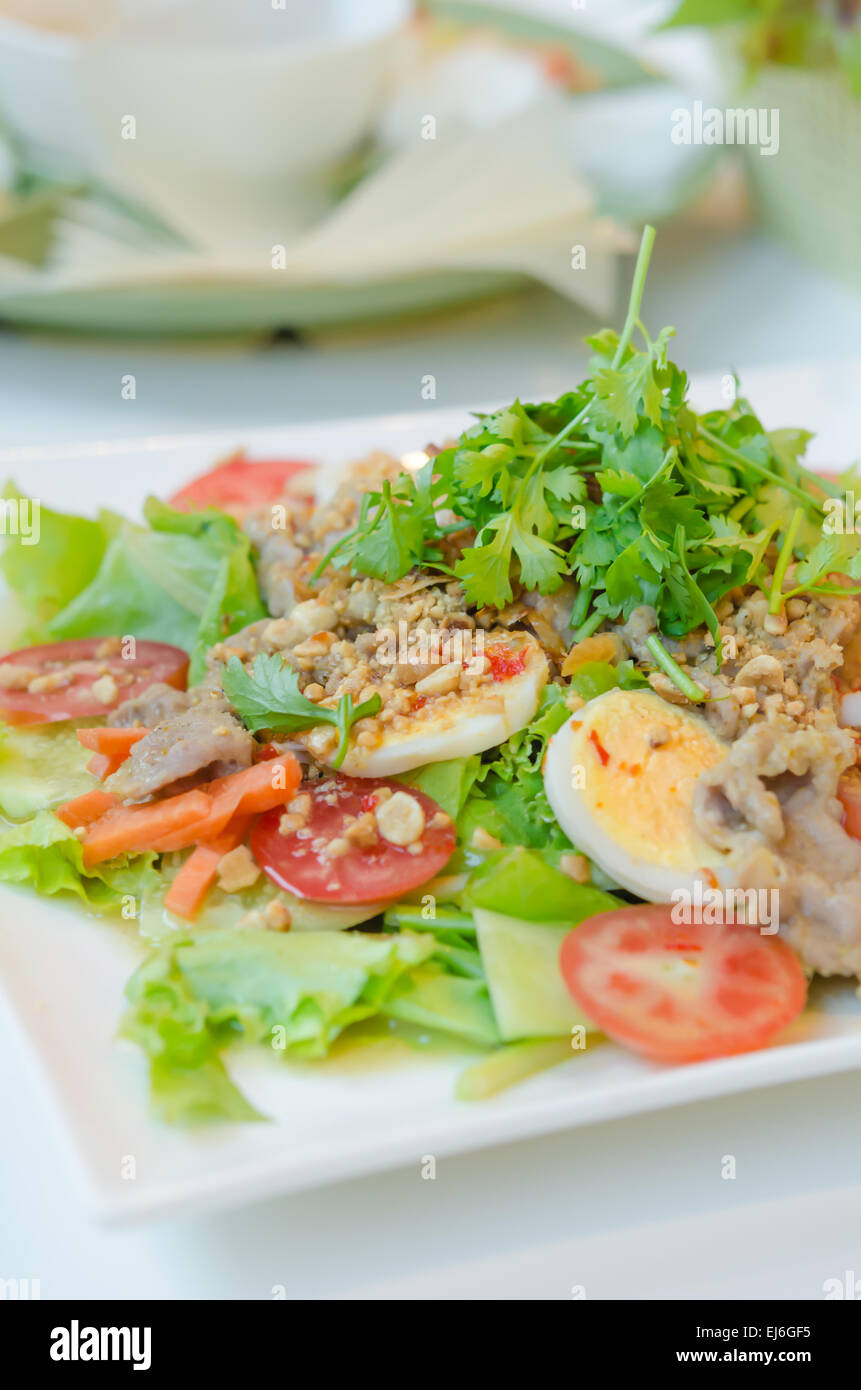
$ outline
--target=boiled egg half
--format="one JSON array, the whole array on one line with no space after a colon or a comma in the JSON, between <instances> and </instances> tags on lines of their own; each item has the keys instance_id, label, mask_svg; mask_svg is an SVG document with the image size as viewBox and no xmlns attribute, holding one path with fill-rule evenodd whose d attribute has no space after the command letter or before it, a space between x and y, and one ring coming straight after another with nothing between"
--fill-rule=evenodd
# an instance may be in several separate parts
<instances>
[{"instance_id":1,"label":"boiled egg half","mask_svg":"<svg viewBox=\"0 0 861 1390\"><path fill-rule=\"evenodd\" d=\"M358 737L363 721L355 726L340 772L354 777L389 777L429 763L472 756L502 743L533 720L549 675L548 662L537 640L529 632L500 629L485 634L465 666L472 669L473 663L482 659L486 670L464 690L459 676L464 663L449 662L410 689L415 697L411 708L388 722L375 716L376 730L368 747ZM330 726L322 726L298 737L319 762L330 765L337 749L337 738Z\"/></svg>"},{"instance_id":2,"label":"boiled egg half","mask_svg":"<svg viewBox=\"0 0 861 1390\"><path fill-rule=\"evenodd\" d=\"M670 901L676 889L692 890L696 880L704 880L714 887L728 883L728 855L708 843L696 829L693 811L694 790L699 775L723 760L727 751L698 713L670 704L650 690L613 689L587 703L562 726L548 743L544 766L545 791L558 822L572 842L620 886L649 901Z\"/></svg>"}]
</instances>

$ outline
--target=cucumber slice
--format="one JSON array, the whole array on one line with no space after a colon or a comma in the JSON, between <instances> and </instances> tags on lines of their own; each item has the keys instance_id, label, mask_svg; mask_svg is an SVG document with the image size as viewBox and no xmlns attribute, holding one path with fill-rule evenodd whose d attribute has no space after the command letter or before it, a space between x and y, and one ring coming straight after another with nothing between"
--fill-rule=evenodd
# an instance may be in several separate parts
<instances>
[{"instance_id":1,"label":"cucumber slice","mask_svg":"<svg viewBox=\"0 0 861 1390\"><path fill-rule=\"evenodd\" d=\"M584 1026L589 1033L597 1031L581 1012L566 988L559 967L559 953L563 940L571 928L570 923L537 923L475 907L473 913L490 996L501 1035L505 1041L566 1035L576 1026Z\"/></svg>"}]
</instances>

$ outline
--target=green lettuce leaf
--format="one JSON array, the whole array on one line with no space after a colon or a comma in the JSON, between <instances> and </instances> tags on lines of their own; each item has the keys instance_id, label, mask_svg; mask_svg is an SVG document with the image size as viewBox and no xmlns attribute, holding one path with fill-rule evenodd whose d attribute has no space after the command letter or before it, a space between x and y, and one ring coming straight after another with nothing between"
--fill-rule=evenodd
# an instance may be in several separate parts
<instances>
[{"instance_id":1,"label":"green lettuce leaf","mask_svg":"<svg viewBox=\"0 0 861 1390\"><path fill-rule=\"evenodd\" d=\"M191 683L200 679L204 672L206 651L213 643L266 614L259 593L248 541L231 518L214 510L189 514L178 512L151 497L144 508L150 529L124 522L108 546L95 577L48 623L47 632L52 639L67 639L115 633L133 633L138 639L166 642L184 649L192 656Z\"/></svg>"},{"instance_id":2,"label":"green lettuce leaf","mask_svg":"<svg viewBox=\"0 0 861 1390\"><path fill-rule=\"evenodd\" d=\"M117 519L104 512L98 520L62 513L39 504L38 523L38 543L34 544L24 535L6 534L0 559L0 569L8 587L18 598L34 623L41 623L51 618L93 580L102 561L110 536L119 524ZM18 502L30 500L10 483L3 492L4 499Z\"/></svg>"},{"instance_id":3,"label":"green lettuce leaf","mask_svg":"<svg viewBox=\"0 0 861 1390\"><path fill-rule=\"evenodd\" d=\"M571 678L571 688L584 699L588 701L609 690L618 687L626 690L644 687L648 685L646 678L634 665L633 661L627 660L616 665L598 661L585 663L574 672Z\"/></svg>"},{"instance_id":4,"label":"green lettuce leaf","mask_svg":"<svg viewBox=\"0 0 861 1390\"><path fill-rule=\"evenodd\" d=\"M558 825L545 795L541 766L547 743L552 735L568 719L570 712L565 703L565 691L556 684L545 687L536 718L499 748L496 758L483 765L458 819L458 830L462 840L468 845L476 828L481 827L504 843L540 848L570 849L570 842Z\"/></svg>"},{"instance_id":5,"label":"green lettuce leaf","mask_svg":"<svg viewBox=\"0 0 861 1390\"><path fill-rule=\"evenodd\" d=\"M220 557L214 582L202 613L191 653L190 682L195 683L204 676L206 653L212 645L249 624L266 616L266 610L261 600L251 554L250 544L231 517L212 508L190 513L175 510L153 496L145 503L144 514L153 529L171 534L190 536Z\"/></svg>"},{"instance_id":6,"label":"green lettuce leaf","mask_svg":"<svg viewBox=\"0 0 861 1390\"><path fill-rule=\"evenodd\" d=\"M40 810L52 810L61 803L94 788L95 780L87 770L87 763L93 754L81 746L74 729L66 723L51 725L26 727L0 725L0 813L10 820L20 820L33 815Z\"/></svg>"},{"instance_id":7,"label":"green lettuce leaf","mask_svg":"<svg viewBox=\"0 0 861 1390\"><path fill-rule=\"evenodd\" d=\"M448 760L423 766L403 774L397 779L417 789L430 797L454 820L458 818L481 770L480 757L474 755L469 757Z\"/></svg>"},{"instance_id":8,"label":"green lettuce leaf","mask_svg":"<svg viewBox=\"0 0 861 1390\"><path fill-rule=\"evenodd\" d=\"M124 905L124 899L131 896L138 905L157 882L159 877L153 867L154 854L123 858L84 871L81 844L70 828L49 812L44 811L0 834L0 882L29 885L42 895L73 894L89 905L103 910L120 910Z\"/></svg>"},{"instance_id":9,"label":"green lettuce leaf","mask_svg":"<svg viewBox=\"0 0 861 1390\"><path fill-rule=\"evenodd\" d=\"M430 957L435 948L433 939L406 933L390 936L328 931L279 933L251 930L218 931L172 941L153 952L135 972L126 990L130 1005L121 1025L121 1034L139 1044L150 1058L152 1098L155 1111L166 1120L186 1122L202 1118L251 1119L256 1117L224 1074L218 1055L232 1039L269 1044L276 1054L319 1059L347 1026L380 1013L401 977Z\"/></svg>"},{"instance_id":10,"label":"green lettuce leaf","mask_svg":"<svg viewBox=\"0 0 861 1390\"><path fill-rule=\"evenodd\" d=\"M495 1046L501 1041L484 978L454 975L432 961L400 978L383 1008L384 1013L401 1021L443 1032L482 1046Z\"/></svg>"}]
</instances>

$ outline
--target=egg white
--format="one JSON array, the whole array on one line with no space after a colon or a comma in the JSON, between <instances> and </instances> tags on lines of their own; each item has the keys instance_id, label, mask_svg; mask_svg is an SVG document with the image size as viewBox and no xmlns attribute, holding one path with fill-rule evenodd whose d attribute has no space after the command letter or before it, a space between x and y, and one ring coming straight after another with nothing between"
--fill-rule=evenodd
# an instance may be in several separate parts
<instances>
[{"instance_id":1,"label":"egg white","mask_svg":"<svg viewBox=\"0 0 861 1390\"><path fill-rule=\"evenodd\" d=\"M488 681L469 693L428 698L423 710L408 718L408 726L397 729L384 725L383 741L371 750L358 745L353 733L340 772L355 777L389 777L430 763L472 756L502 743L533 720L549 675L548 662L535 638L529 633L501 631L487 634L484 642L487 654L500 645L526 658L523 671L501 681ZM322 728L302 736L302 741L320 762L330 765L335 752L329 732Z\"/></svg>"},{"instance_id":2,"label":"egg white","mask_svg":"<svg viewBox=\"0 0 861 1390\"><path fill-rule=\"evenodd\" d=\"M732 879L726 855L708 843L697 831L693 815L693 789L699 773L723 760L727 750L697 713L667 703L650 690L612 690L592 700L568 720L549 741L544 766L544 786L557 821L573 843L621 887L649 901L671 901L676 890L693 891L697 880L728 887ZM648 741L653 734L666 740L653 748Z\"/></svg>"}]
</instances>

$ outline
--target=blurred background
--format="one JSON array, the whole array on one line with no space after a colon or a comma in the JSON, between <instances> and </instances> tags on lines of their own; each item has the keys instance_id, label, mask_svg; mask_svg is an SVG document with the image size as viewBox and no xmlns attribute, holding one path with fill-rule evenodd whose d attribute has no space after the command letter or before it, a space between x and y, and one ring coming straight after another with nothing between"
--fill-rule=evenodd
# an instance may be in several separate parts
<instances>
[{"instance_id":1,"label":"blurred background","mask_svg":"<svg viewBox=\"0 0 861 1390\"><path fill-rule=\"evenodd\" d=\"M648 218L660 231L645 303L648 320L677 326L679 360L693 371L844 361L857 350L861 318L861 44L858 0L474 0L0 0L0 447L266 425L560 393L583 372L583 334L618 318L639 227ZM704 127L679 139L678 111L696 112L733 105L780 112L778 150L710 143Z\"/></svg>"}]
</instances>

